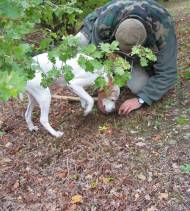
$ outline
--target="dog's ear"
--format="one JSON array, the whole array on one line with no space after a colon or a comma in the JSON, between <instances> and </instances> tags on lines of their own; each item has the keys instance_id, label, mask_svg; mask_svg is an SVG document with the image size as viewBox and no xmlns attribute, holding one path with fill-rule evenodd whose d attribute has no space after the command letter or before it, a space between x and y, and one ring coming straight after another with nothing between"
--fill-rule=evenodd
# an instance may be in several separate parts
<instances>
[{"instance_id":1,"label":"dog's ear","mask_svg":"<svg viewBox=\"0 0 190 211\"><path fill-rule=\"evenodd\" d=\"M97 104L99 109L102 113L107 114L107 113L103 104L103 99L105 98L105 94L104 90L102 90L98 92L98 99Z\"/></svg>"},{"instance_id":2,"label":"dog's ear","mask_svg":"<svg viewBox=\"0 0 190 211\"><path fill-rule=\"evenodd\" d=\"M120 93L120 89L119 86L115 85L114 85L111 87L110 94L108 97L110 99L114 101L116 101L119 97Z\"/></svg>"}]
</instances>

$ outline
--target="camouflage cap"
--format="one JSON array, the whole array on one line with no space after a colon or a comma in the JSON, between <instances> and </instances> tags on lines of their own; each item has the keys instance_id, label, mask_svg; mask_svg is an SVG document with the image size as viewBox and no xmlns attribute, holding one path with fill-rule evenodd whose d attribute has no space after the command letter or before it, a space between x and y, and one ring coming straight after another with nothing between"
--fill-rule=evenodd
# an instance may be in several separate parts
<instances>
[{"instance_id":1,"label":"camouflage cap","mask_svg":"<svg viewBox=\"0 0 190 211\"><path fill-rule=\"evenodd\" d=\"M139 20L132 18L124 20L120 23L116 31L115 37L118 42L119 42L119 49L125 52L129 52L134 45L139 44L143 44L145 41L147 37L147 33L145 27Z\"/></svg>"}]
</instances>

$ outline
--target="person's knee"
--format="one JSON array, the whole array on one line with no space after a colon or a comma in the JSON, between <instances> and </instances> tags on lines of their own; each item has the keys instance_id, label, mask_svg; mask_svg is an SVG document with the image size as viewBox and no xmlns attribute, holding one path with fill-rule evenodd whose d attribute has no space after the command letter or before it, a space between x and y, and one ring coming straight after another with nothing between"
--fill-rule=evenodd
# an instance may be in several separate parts
<instances>
[{"instance_id":1,"label":"person's knee","mask_svg":"<svg viewBox=\"0 0 190 211\"><path fill-rule=\"evenodd\" d=\"M85 46L89 44L89 41L82 32L79 32L74 36L79 39L79 42L81 46Z\"/></svg>"},{"instance_id":2,"label":"person's knee","mask_svg":"<svg viewBox=\"0 0 190 211\"><path fill-rule=\"evenodd\" d=\"M137 68L135 67L132 72L131 76L132 76L130 80L128 81L127 85L129 89L130 89L132 93L136 94L143 89L143 87L147 84L149 77L149 76L146 71L141 68Z\"/></svg>"},{"instance_id":3,"label":"person's knee","mask_svg":"<svg viewBox=\"0 0 190 211\"><path fill-rule=\"evenodd\" d=\"M129 89L130 89L133 94L136 94L140 91L142 90L140 89L144 88L138 85L139 84L132 83L128 83L127 85Z\"/></svg>"}]
</instances>

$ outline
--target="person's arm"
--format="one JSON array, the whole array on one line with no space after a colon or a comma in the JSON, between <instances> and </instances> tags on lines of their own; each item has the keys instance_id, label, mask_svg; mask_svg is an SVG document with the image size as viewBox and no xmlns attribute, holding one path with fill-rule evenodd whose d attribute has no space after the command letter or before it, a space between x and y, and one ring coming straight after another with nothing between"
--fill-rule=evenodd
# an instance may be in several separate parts
<instances>
[{"instance_id":1,"label":"person's arm","mask_svg":"<svg viewBox=\"0 0 190 211\"><path fill-rule=\"evenodd\" d=\"M176 38L175 33L171 33L171 35L167 37L166 42L166 43L160 50L157 57L157 61L154 66L154 70L155 74L149 79L147 84L145 86L137 95L144 100L146 104L151 105L153 101L158 101L171 87L175 82L177 78L177 69L176 65L177 55L177 49Z\"/></svg>"},{"instance_id":2,"label":"person's arm","mask_svg":"<svg viewBox=\"0 0 190 211\"><path fill-rule=\"evenodd\" d=\"M177 77L177 69L176 65L177 55L176 37L174 33L173 33L168 37L167 42L160 50L159 54L158 55L156 64L154 66L155 75L151 77L150 78L144 88L140 91L139 91L137 95L138 97L127 100L123 103L121 105L119 109L119 114L129 114L130 112L139 108L143 105L140 103L138 98L141 98L146 104L151 105L153 101L156 101L160 99L169 89L175 82Z\"/></svg>"}]
</instances>

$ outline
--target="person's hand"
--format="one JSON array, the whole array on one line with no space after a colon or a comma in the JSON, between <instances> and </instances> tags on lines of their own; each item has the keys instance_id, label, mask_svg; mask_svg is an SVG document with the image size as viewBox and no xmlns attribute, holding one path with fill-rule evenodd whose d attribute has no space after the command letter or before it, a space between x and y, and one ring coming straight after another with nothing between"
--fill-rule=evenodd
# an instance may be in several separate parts
<instances>
[{"instance_id":1,"label":"person's hand","mask_svg":"<svg viewBox=\"0 0 190 211\"><path fill-rule=\"evenodd\" d=\"M141 104L140 104L137 98L133 98L128 100L127 100L123 103L121 105L119 109L119 115L123 115L128 114L132 111L137 109L141 107L143 105Z\"/></svg>"}]
</instances>

